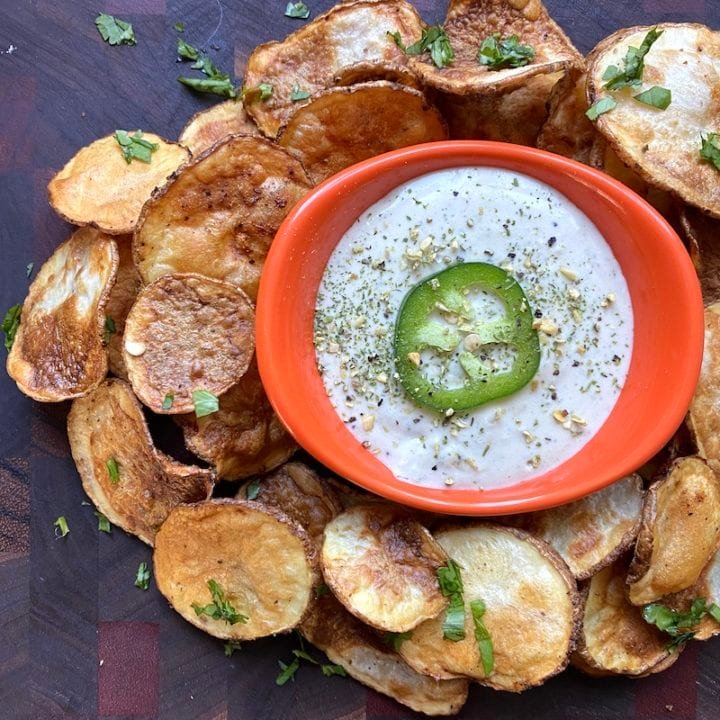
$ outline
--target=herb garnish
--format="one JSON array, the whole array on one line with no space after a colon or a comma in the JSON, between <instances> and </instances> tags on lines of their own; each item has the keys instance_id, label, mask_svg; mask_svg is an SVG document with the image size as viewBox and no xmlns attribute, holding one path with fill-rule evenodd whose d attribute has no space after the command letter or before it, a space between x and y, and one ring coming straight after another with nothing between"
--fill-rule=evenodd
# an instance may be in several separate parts
<instances>
[{"instance_id":1,"label":"herb garnish","mask_svg":"<svg viewBox=\"0 0 720 720\"><path fill-rule=\"evenodd\" d=\"M106 466L110 480L112 484L118 484L120 480L119 469L119 464L115 457L110 457L106 462Z\"/></svg>"},{"instance_id":2,"label":"herb garnish","mask_svg":"<svg viewBox=\"0 0 720 720\"><path fill-rule=\"evenodd\" d=\"M164 410L168 410L172 408L174 400L174 395L171 393L167 393L164 398L161 407Z\"/></svg>"},{"instance_id":3,"label":"herb garnish","mask_svg":"<svg viewBox=\"0 0 720 720\"><path fill-rule=\"evenodd\" d=\"M700 155L702 159L712 163L720 171L720 134L712 132L710 132L706 135L701 137L701 144Z\"/></svg>"},{"instance_id":4,"label":"herb garnish","mask_svg":"<svg viewBox=\"0 0 720 720\"><path fill-rule=\"evenodd\" d=\"M246 496L248 500L254 500L258 497L260 485L260 479L256 477L248 486L246 492Z\"/></svg>"},{"instance_id":5,"label":"herb garnish","mask_svg":"<svg viewBox=\"0 0 720 720\"><path fill-rule=\"evenodd\" d=\"M325 664L321 666L321 670L324 676L329 677L333 676L337 676L346 677L347 673L344 668L340 665L336 664Z\"/></svg>"},{"instance_id":6,"label":"herb garnish","mask_svg":"<svg viewBox=\"0 0 720 720\"><path fill-rule=\"evenodd\" d=\"M295 102L305 100L311 97L311 93L305 90L303 90L297 85L295 85L291 93L290 97L291 101Z\"/></svg>"},{"instance_id":7,"label":"herb garnish","mask_svg":"<svg viewBox=\"0 0 720 720\"><path fill-rule=\"evenodd\" d=\"M251 102L258 98L261 101L265 101L271 98L273 94L273 85L266 83L261 83L257 86L253 87L243 87L242 94L243 99L248 98Z\"/></svg>"},{"instance_id":8,"label":"herb garnish","mask_svg":"<svg viewBox=\"0 0 720 720\"><path fill-rule=\"evenodd\" d=\"M134 582L134 586L143 590L149 590L150 570L147 563L143 561L139 564Z\"/></svg>"},{"instance_id":9,"label":"herb garnish","mask_svg":"<svg viewBox=\"0 0 720 720\"><path fill-rule=\"evenodd\" d=\"M136 45L136 40L132 24L109 15L105 14L99 14L95 20L95 24L103 40L113 46L125 44L128 45Z\"/></svg>"},{"instance_id":10,"label":"herb garnish","mask_svg":"<svg viewBox=\"0 0 720 720\"><path fill-rule=\"evenodd\" d=\"M177 32L181 33L184 32L185 28L185 23L181 21L179 21L174 24L174 28Z\"/></svg>"},{"instance_id":11,"label":"herb garnish","mask_svg":"<svg viewBox=\"0 0 720 720\"><path fill-rule=\"evenodd\" d=\"M644 68L644 59L654 43L664 32L653 27L646 35L639 48L630 46L627 51L623 63L623 70L614 65L608 66L603 74L602 79L606 81L604 87L612 91L621 89L630 86L637 86L641 84Z\"/></svg>"},{"instance_id":12,"label":"herb garnish","mask_svg":"<svg viewBox=\"0 0 720 720\"><path fill-rule=\"evenodd\" d=\"M107 517L101 512L95 511L95 514L98 520L98 530L111 535L112 527Z\"/></svg>"},{"instance_id":13,"label":"herb garnish","mask_svg":"<svg viewBox=\"0 0 720 720\"><path fill-rule=\"evenodd\" d=\"M299 659L296 657L289 665L284 663L283 661L278 660L278 664L282 671L276 676L276 683L279 687L285 684L290 680L294 680L294 676L300 666Z\"/></svg>"},{"instance_id":14,"label":"herb garnish","mask_svg":"<svg viewBox=\"0 0 720 720\"><path fill-rule=\"evenodd\" d=\"M478 599L470 602L470 606L474 623L475 631L475 636L479 649L485 677L489 676L493 672L494 666L494 654L492 641L488 631L483 622L482 618L486 610L485 604L482 600Z\"/></svg>"},{"instance_id":15,"label":"herb garnish","mask_svg":"<svg viewBox=\"0 0 720 720\"><path fill-rule=\"evenodd\" d=\"M212 393L206 390L194 390L192 393L192 399L195 411L196 417L199 418L212 414L218 411L219 407L219 402L217 397Z\"/></svg>"},{"instance_id":16,"label":"herb garnish","mask_svg":"<svg viewBox=\"0 0 720 720\"><path fill-rule=\"evenodd\" d=\"M218 79L191 78L182 76L177 78L180 83L198 92L213 94L231 99L237 98L237 91L229 79L220 80Z\"/></svg>"},{"instance_id":17,"label":"herb garnish","mask_svg":"<svg viewBox=\"0 0 720 720\"><path fill-rule=\"evenodd\" d=\"M62 538L66 536L70 532L65 516L59 516L53 524L56 529L55 531L56 537Z\"/></svg>"},{"instance_id":18,"label":"herb garnish","mask_svg":"<svg viewBox=\"0 0 720 720\"><path fill-rule=\"evenodd\" d=\"M413 636L411 631L407 631L405 632L385 632L382 637L382 641L387 645L393 648L397 652L399 652L401 646L404 641L409 639Z\"/></svg>"},{"instance_id":19,"label":"herb garnish","mask_svg":"<svg viewBox=\"0 0 720 720\"><path fill-rule=\"evenodd\" d=\"M455 57L450 41L443 27L439 25L435 25L423 30L420 40L406 47L403 42L399 32L388 32L388 34L395 42L400 49L408 55L420 55L429 50L433 62L439 68L443 68L451 64Z\"/></svg>"},{"instance_id":20,"label":"herb garnish","mask_svg":"<svg viewBox=\"0 0 720 720\"><path fill-rule=\"evenodd\" d=\"M177 54L180 59L197 61L200 56L200 51L196 48L192 46L183 39L178 37L177 42Z\"/></svg>"},{"instance_id":21,"label":"herb garnish","mask_svg":"<svg viewBox=\"0 0 720 720\"><path fill-rule=\"evenodd\" d=\"M191 67L200 71L208 77L204 78L194 78L182 76L177 78L180 83L196 91L214 94L232 99L237 98L237 91L228 74L221 71L208 56L179 37L177 43L177 54L181 59L194 61Z\"/></svg>"},{"instance_id":22,"label":"herb garnish","mask_svg":"<svg viewBox=\"0 0 720 720\"><path fill-rule=\"evenodd\" d=\"M153 152L157 151L158 147L158 143L153 143L143 138L143 132L138 130L131 136L126 130L116 130L114 136L116 140L121 147L124 159L129 165L134 158L145 163L150 163Z\"/></svg>"},{"instance_id":23,"label":"herb garnish","mask_svg":"<svg viewBox=\"0 0 720 720\"><path fill-rule=\"evenodd\" d=\"M238 623L245 623L249 619L244 615L236 611L232 604L226 598L222 589L214 579L209 579L207 583L213 602L207 605L203 606L197 603L192 603L192 607L198 616L205 614L217 620L222 620L231 625Z\"/></svg>"},{"instance_id":24,"label":"herb garnish","mask_svg":"<svg viewBox=\"0 0 720 720\"><path fill-rule=\"evenodd\" d=\"M22 304L17 304L10 307L6 313L1 327L5 337L4 342L6 350L8 351L12 348L17 330L20 324Z\"/></svg>"},{"instance_id":25,"label":"herb garnish","mask_svg":"<svg viewBox=\"0 0 720 720\"><path fill-rule=\"evenodd\" d=\"M589 120L594 121L601 115L613 109L617 106L617 102L612 96L606 96L596 101L585 113Z\"/></svg>"},{"instance_id":26,"label":"herb garnish","mask_svg":"<svg viewBox=\"0 0 720 720\"><path fill-rule=\"evenodd\" d=\"M659 86L654 86L638 94L633 96L635 100L649 106L664 110L671 104L672 95L670 90Z\"/></svg>"},{"instance_id":27,"label":"herb garnish","mask_svg":"<svg viewBox=\"0 0 720 720\"><path fill-rule=\"evenodd\" d=\"M231 657L235 651L241 649L241 642L234 640L230 640L224 644L224 653L226 657Z\"/></svg>"},{"instance_id":28,"label":"herb garnish","mask_svg":"<svg viewBox=\"0 0 720 720\"><path fill-rule=\"evenodd\" d=\"M287 4L284 15L289 18L302 19L306 19L309 17L310 11L307 5L303 2L292 2L292 1Z\"/></svg>"},{"instance_id":29,"label":"herb garnish","mask_svg":"<svg viewBox=\"0 0 720 720\"><path fill-rule=\"evenodd\" d=\"M277 661L282 671L276 677L276 685L283 685L290 680L294 680L295 674L299 668L301 659L312 664L312 665L319 666L322 672L326 677L337 676L347 676L345 669L341 666L336 664L322 664L308 653L305 649L302 641L302 637L299 636L301 648L292 650L294 658L291 663L287 664L281 661Z\"/></svg>"},{"instance_id":30,"label":"herb garnish","mask_svg":"<svg viewBox=\"0 0 720 720\"><path fill-rule=\"evenodd\" d=\"M442 626L444 639L457 642L465 638L465 612L463 596L463 585L459 565L449 558L448 565L438 568L436 572L441 593L450 600Z\"/></svg>"},{"instance_id":31,"label":"herb garnish","mask_svg":"<svg viewBox=\"0 0 720 720\"><path fill-rule=\"evenodd\" d=\"M518 68L528 64L535 58L535 51L531 46L520 44L517 34L502 39L500 33L494 33L483 41L479 48L477 56L478 62L492 70L498 70L506 68Z\"/></svg>"},{"instance_id":32,"label":"herb garnish","mask_svg":"<svg viewBox=\"0 0 720 720\"><path fill-rule=\"evenodd\" d=\"M720 606L714 603L707 604L705 598L696 598L692 603L689 611L684 613L658 603L653 603L645 606L642 611L643 618L647 623L656 625L658 629L674 638L667 646L668 651L672 651L681 646L694 637L695 633L692 628L698 624L708 613L715 621L720 622Z\"/></svg>"},{"instance_id":33,"label":"herb garnish","mask_svg":"<svg viewBox=\"0 0 720 720\"><path fill-rule=\"evenodd\" d=\"M116 326L114 321L112 317L106 314L103 332L103 344L108 345L110 341L112 335L116 333Z\"/></svg>"}]
</instances>

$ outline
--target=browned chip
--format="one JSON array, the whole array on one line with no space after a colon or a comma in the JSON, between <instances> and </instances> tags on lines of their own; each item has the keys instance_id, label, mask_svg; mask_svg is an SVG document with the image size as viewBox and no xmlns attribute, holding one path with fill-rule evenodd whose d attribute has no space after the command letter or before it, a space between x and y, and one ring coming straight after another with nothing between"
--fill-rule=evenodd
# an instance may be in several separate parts
<instances>
[{"instance_id":1,"label":"browned chip","mask_svg":"<svg viewBox=\"0 0 720 720\"><path fill-rule=\"evenodd\" d=\"M436 571L448 563L447 555L425 528L405 512L390 506L374 503L363 506L357 506L337 516L325 527L321 558L323 573L326 582L340 602L352 613L368 624L385 631L401 633L412 629L425 620L437 617L447 606L447 600L440 591Z\"/></svg>"},{"instance_id":2,"label":"browned chip","mask_svg":"<svg viewBox=\"0 0 720 720\"><path fill-rule=\"evenodd\" d=\"M645 498L642 523L628 577L630 601L637 606L651 603L666 595L684 590L695 583L720 543L720 482L711 468L702 459L691 457L677 460L673 463L667 476L650 487Z\"/></svg>"},{"instance_id":3,"label":"browned chip","mask_svg":"<svg viewBox=\"0 0 720 720\"><path fill-rule=\"evenodd\" d=\"M720 221L710 217L689 206L683 206L679 213L679 221L690 249L690 253L700 280L704 304L708 306L720 301Z\"/></svg>"},{"instance_id":4,"label":"browned chip","mask_svg":"<svg viewBox=\"0 0 720 720\"><path fill-rule=\"evenodd\" d=\"M594 575L582 592L583 613L578 635L578 646L571 659L572 664L588 674L596 676L613 675L628 675L634 677L642 677L665 670L679 657L679 651L670 652L667 648L671 640L669 636L644 620L640 609L630 603L627 597L627 587L625 581L628 563L626 558L621 558Z\"/></svg>"},{"instance_id":5,"label":"browned chip","mask_svg":"<svg viewBox=\"0 0 720 720\"><path fill-rule=\"evenodd\" d=\"M341 68L333 78L332 85L339 86L348 86L361 83L383 80L422 90L422 86L418 77L407 65L404 60L402 62L394 61L376 61L372 62L362 61L352 65Z\"/></svg>"},{"instance_id":6,"label":"browned chip","mask_svg":"<svg viewBox=\"0 0 720 720\"><path fill-rule=\"evenodd\" d=\"M187 413L195 410L193 393L204 390L218 397L241 379L250 365L254 352L254 308L245 294L232 284L193 274L164 275L142 290L127 317L123 341L123 352L130 382L139 399L157 413Z\"/></svg>"},{"instance_id":7,"label":"browned chip","mask_svg":"<svg viewBox=\"0 0 720 720\"><path fill-rule=\"evenodd\" d=\"M193 505L182 505L173 510L157 534L154 553L154 574L158 588L180 615L189 622L216 637L238 640L247 640L285 632L296 626L308 610L318 578L314 570L313 547L306 533L299 525L277 510L256 503L230 500L214 500ZM225 615L213 616L214 608L229 602ZM223 594L213 598L213 586Z\"/></svg>"},{"instance_id":8,"label":"browned chip","mask_svg":"<svg viewBox=\"0 0 720 720\"><path fill-rule=\"evenodd\" d=\"M213 414L198 418L194 413L176 416L175 420L182 428L186 445L190 451L214 465L219 478L226 480L240 480L256 474L268 472L285 462L297 451L297 445L274 412L263 389L256 362L254 357L247 370L238 382L219 398L219 410Z\"/></svg>"},{"instance_id":9,"label":"browned chip","mask_svg":"<svg viewBox=\"0 0 720 720\"><path fill-rule=\"evenodd\" d=\"M329 483L306 465L298 462L292 462L284 465L271 474L243 486L237 494L237 499L252 499L265 505L279 509L302 526L316 545L319 552L325 525L344 510Z\"/></svg>"},{"instance_id":10,"label":"browned chip","mask_svg":"<svg viewBox=\"0 0 720 720\"><path fill-rule=\"evenodd\" d=\"M214 478L212 471L180 464L154 448L140 405L128 385L122 380L110 379L87 396L74 401L68 417L68 434L71 448L85 491L99 510L113 523L152 545L157 531L172 508L183 502L194 502L208 498L212 490Z\"/></svg>"},{"instance_id":11,"label":"browned chip","mask_svg":"<svg viewBox=\"0 0 720 720\"><path fill-rule=\"evenodd\" d=\"M428 53L410 61L410 66L427 86L454 94L465 95L492 92L502 89L506 91L526 84L530 78L537 75L554 73L582 63L582 57L562 30L550 17L540 0L451 0L444 27L455 55L454 61L446 67L438 68L431 61ZM490 69L478 62L478 51L483 41L498 32L502 39L515 35L523 45L531 45L536 55L529 64L516 68Z\"/></svg>"},{"instance_id":12,"label":"browned chip","mask_svg":"<svg viewBox=\"0 0 720 720\"><path fill-rule=\"evenodd\" d=\"M180 134L179 143L191 150L193 156L197 156L221 140L232 134L255 135L259 134L258 128L248 115L240 102L233 100L228 100L196 113L190 120Z\"/></svg>"},{"instance_id":13,"label":"browned chip","mask_svg":"<svg viewBox=\"0 0 720 720\"><path fill-rule=\"evenodd\" d=\"M121 147L113 135L104 137L83 148L53 177L48 186L50 203L60 216L76 225L91 225L111 234L131 233L135 228L142 208L156 187L163 185L168 177L189 158L189 151L180 145L166 141L151 133L145 133L142 138L159 146L148 163L133 159L129 164L125 161Z\"/></svg>"},{"instance_id":14,"label":"browned chip","mask_svg":"<svg viewBox=\"0 0 720 720\"><path fill-rule=\"evenodd\" d=\"M118 377L127 380L127 373L122 352L122 340L126 318L142 286L142 282L134 265L132 254L132 236L120 236L116 238L119 260L116 279L110 291L105 309L106 320L105 337L108 341L107 345L109 366L110 371Z\"/></svg>"},{"instance_id":15,"label":"browned chip","mask_svg":"<svg viewBox=\"0 0 720 720\"><path fill-rule=\"evenodd\" d=\"M257 93L248 95L245 104L248 112L267 136L274 138L281 126L285 124L299 103L292 100L293 91L298 90L315 95L332 84L335 76L346 68L362 63L390 63L404 66L407 58L387 33L397 31L405 43L410 44L420 37L423 23L414 7L403 0L360 0L355 2L337 5L279 42L266 43L257 47L248 58L245 75L245 88L254 88L263 83L272 86L272 97L262 101Z\"/></svg>"},{"instance_id":16,"label":"browned chip","mask_svg":"<svg viewBox=\"0 0 720 720\"><path fill-rule=\"evenodd\" d=\"M611 93L617 104L611 111L599 116L595 125L613 147L621 160L652 185L674 193L686 201L720 218L720 175L717 168L700 157L701 136L717 130L717 91L720 74L720 34L702 25L663 23L654 26L663 33L653 44L644 58L643 85ZM623 67L623 60L629 47L639 47L651 27L634 27L621 30L604 39L588 57L588 99L591 104L611 94L605 87L603 76L609 66ZM652 86L660 86L671 91L672 99L665 111L639 102L633 97Z\"/></svg>"},{"instance_id":17,"label":"browned chip","mask_svg":"<svg viewBox=\"0 0 720 720\"><path fill-rule=\"evenodd\" d=\"M308 104L297 109L281 132L278 142L301 160L313 181L318 183L342 169L362 160L394 149L425 142L446 139L447 135L443 119L437 110L429 105L421 92L395 83L378 81L324 90Z\"/></svg>"},{"instance_id":18,"label":"browned chip","mask_svg":"<svg viewBox=\"0 0 720 720\"><path fill-rule=\"evenodd\" d=\"M300 625L300 631L307 640L326 653L330 661L343 667L350 676L373 689L390 697L416 711L431 715L453 715L460 711L467 698L468 690L468 681L464 679L436 680L411 669L392 648L392 641L388 636L385 643L371 630L343 608L333 596L328 594L316 600L309 615Z\"/></svg>"},{"instance_id":19,"label":"browned chip","mask_svg":"<svg viewBox=\"0 0 720 720\"><path fill-rule=\"evenodd\" d=\"M233 136L199 157L179 173L146 204L133 243L135 261L144 282L151 282L166 273L193 272L234 283L255 300L264 260L276 230L293 206L312 186L301 164L284 150L264 139L245 136Z\"/></svg>"},{"instance_id":20,"label":"browned chip","mask_svg":"<svg viewBox=\"0 0 720 720\"><path fill-rule=\"evenodd\" d=\"M103 344L104 311L118 267L117 245L111 238L91 228L84 228L76 231L69 239L59 246L38 272L23 304L20 324L7 360L7 371L23 393L39 401L57 402L83 395L99 385L107 373L107 352Z\"/></svg>"}]
</instances>

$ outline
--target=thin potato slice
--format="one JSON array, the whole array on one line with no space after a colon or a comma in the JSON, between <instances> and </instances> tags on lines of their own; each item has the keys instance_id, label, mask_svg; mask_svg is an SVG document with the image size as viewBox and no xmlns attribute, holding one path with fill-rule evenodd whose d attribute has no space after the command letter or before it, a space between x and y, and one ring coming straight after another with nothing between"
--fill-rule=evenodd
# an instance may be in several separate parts
<instances>
[{"instance_id":1,"label":"thin potato slice","mask_svg":"<svg viewBox=\"0 0 720 720\"><path fill-rule=\"evenodd\" d=\"M280 510L302 526L315 544L319 552L322 544L323 532L327 523L342 512L343 508L331 486L313 470L302 463L295 462L284 465L271 474L257 481L244 485L237 494L237 499L253 499L260 503Z\"/></svg>"},{"instance_id":2,"label":"thin potato slice","mask_svg":"<svg viewBox=\"0 0 720 720\"><path fill-rule=\"evenodd\" d=\"M572 649L575 626L578 616L578 595L575 581L564 562L549 545L519 529L487 524L475 524L463 527L454 527L436 533L435 537L446 552L461 567L464 589L466 638L458 642L443 640L443 614L418 626L400 647L400 654L415 670L441 679L467 675L494 689L518 692L537 685L566 667ZM475 635L470 602L482 599L486 607L483 622L491 637L494 650L494 670L489 676L485 676Z\"/></svg>"},{"instance_id":3,"label":"thin potato slice","mask_svg":"<svg viewBox=\"0 0 720 720\"><path fill-rule=\"evenodd\" d=\"M667 476L650 487L645 498L642 523L628 577L630 601L637 606L651 603L666 595L684 590L694 584L720 543L720 482L711 468L702 459L690 457L676 460L672 465Z\"/></svg>"},{"instance_id":4,"label":"thin potato slice","mask_svg":"<svg viewBox=\"0 0 720 720\"><path fill-rule=\"evenodd\" d=\"M164 275L142 290L127 317L123 341L123 352L130 382L139 399L155 412L169 414L187 413L195 409L193 392L203 390L219 396L240 380L250 365L254 352L254 307L242 290L229 283L193 274Z\"/></svg>"},{"instance_id":5,"label":"thin potato slice","mask_svg":"<svg viewBox=\"0 0 720 720\"><path fill-rule=\"evenodd\" d=\"M337 86L350 86L356 84L382 80L396 83L419 90L423 89L418 76L403 62L382 61L368 62L362 61L349 66L341 68L333 78L332 85Z\"/></svg>"},{"instance_id":6,"label":"thin potato slice","mask_svg":"<svg viewBox=\"0 0 720 720\"><path fill-rule=\"evenodd\" d=\"M180 145L169 142L151 133L145 133L142 138L158 145L158 149L154 152L150 163L134 160L128 164L124 159L121 147L113 135L104 137L83 148L53 177L48 186L50 205L66 220L77 225L90 225L110 234L124 234L133 232L143 206L155 188L164 184L167 178L189 159L189 151Z\"/></svg>"},{"instance_id":7,"label":"thin potato slice","mask_svg":"<svg viewBox=\"0 0 720 720\"><path fill-rule=\"evenodd\" d=\"M406 57L389 35L389 31L397 31L407 45L420 38L423 22L414 7L403 0L360 0L355 2L337 5L279 42L270 42L257 47L248 59L245 74L245 86L251 88L264 83L273 86L272 96L266 101L252 95L245 98L245 106L260 128L269 137L274 138L296 109L299 103L292 100L293 89L297 88L313 96L332 84L334 77L344 69L360 63L387 63L407 65Z\"/></svg>"},{"instance_id":8,"label":"thin potato slice","mask_svg":"<svg viewBox=\"0 0 720 720\"><path fill-rule=\"evenodd\" d=\"M442 91L460 95L482 94L517 88L527 83L529 79L537 75L554 73L582 63L582 57L562 30L550 17L540 0L452 0L443 25L455 55L454 62L440 69L434 65L427 54L410 60L410 66L420 77L426 86ZM478 51L483 41L496 33L503 38L516 35L522 45L529 45L536 51L533 60L522 67L493 70L478 61Z\"/></svg>"},{"instance_id":9,"label":"thin potato slice","mask_svg":"<svg viewBox=\"0 0 720 720\"><path fill-rule=\"evenodd\" d=\"M671 639L652 625L645 622L640 609L630 603L627 597L627 586L625 582L628 564L627 559L621 558L594 575L582 593L583 603L583 613L578 636L578 646L571 659L573 665L584 672L593 676L620 675L642 677L665 670L680 656L678 651L671 652L666 649Z\"/></svg>"},{"instance_id":10,"label":"thin potato slice","mask_svg":"<svg viewBox=\"0 0 720 720\"><path fill-rule=\"evenodd\" d=\"M603 489L570 504L526 515L519 520L520 527L549 543L563 558L578 581L592 576L602 568L610 564L633 544L640 527L644 496L642 479L637 475L631 475Z\"/></svg>"},{"instance_id":11,"label":"thin potato slice","mask_svg":"<svg viewBox=\"0 0 720 720\"><path fill-rule=\"evenodd\" d=\"M620 159L652 185L674 193L687 202L720 218L720 185L718 171L711 163L702 161L700 154L701 134L717 129L717 88L720 83L720 34L702 25L665 23L654 26L663 31L644 58L643 86L612 93L618 106L599 117L595 125L614 148ZM610 64L620 67L629 47L639 47L651 27L635 27L621 30L603 40L588 57L588 81L587 92L590 105L609 94L604 88L603 75ZM663 111L636 101L633 97L652 86L662 86L672 92L672 103Z\"/></svg>"},{"instance_id":12,"label":"thin potato slice","mask_svg":"<svg viewBox=\"0 0 720 720\"><path fill-rule=\"evenodd\" d=\"M109 369L115 376L127 380L127 372L122 352L122 341L126 318L143 284L134 265L132 254L132 236L120 236L116 238L119 260L116 279L109 293L105 311L106 318L105 335L108 340L107 346Z\"/></svg>"},{"instance_id":13,"label":"thin potato slice","mask_svg":"<svg viewBox=\"0 0 720 720\"><path fill-rule=\"evenodd\" d=\"M81 228L59 246L38 272L23 304L20 324L7 360L7 371L22 392L36 400L44 402L57 402L85 395L100 384L106 375L108 365L107 352L103 344L104 312L111 286L115 280L118 264L118 250L113 239L91 228Z\"/></svg>"},{"instance_id":14,"label":"thin potato slice","mask_svg":"<svg viewBox=\"0 0 720 720\"><path fill-rule=\"evenodd\" d=\"M326 653L330 661L343 667L348 675L371 688L392 698L415 711L437 716L452 715L460 711L467 698L469 682L464 679L437 680L418 673L407 665L388 643L384 643L374 632L345 610L332 595L325 595L314 602L310 613L300 626L300 631L307 640Z\"/></svg>"},{"instance_id":15,"label":"thin potato slice","mask_svg":"<svg viewBox=\"0 0 720 720\"><path fill-rule=\"evenodd\" d=\"M704 303L708 306L720 302L720 221L710 217L689 206L684 206L679 213L679 221L687 242L690 247L690 253L700 281Z\"/></svg>"},{"instance_id":16,"label":"thin potato slice","mask_svg":"<svg viewBox=\"0 0 720 720\"><path fill-rule=\"evenodd\" d=\"M237 640L248 640L285 632L297 626L309 608L317 578L314 569L312 544L304 530L282 513L257 503L231 500L214 500L192 505L182 505L173 510L157 534L153 559L155 579L159 590L184 619L215 637ZM193 604L203 607L212 601L208 581L217 583L234 610L247 619L233 624L222 618L217 619L194 609Z\"/></svg>"},{"instance_id":17,"label":"thin potato slice","mask_svg":"<svg viewBox=\"0 0 720 720\"><path fill-rule=\"evenodd\" d=\"M182 130L178 142L190 150L195 157L199 155L220 141L233 134L252 135L259 135L259 131L253 120L249 117L241 103L234 100L229 100L217 104L194 115Z\"/></svg>"},{"instance_id":18,"label":"thin potato slice","mask_svg":"<svg viewBox=\"0 0 720 720\"><path fill-rule=\"evenodd\" d=\"M255 300L263 264L276 230L293 206L310 188L311 184L301 164L284 150L264 139L245 136L232 136L198 158L179 173L146 204L133 243L135 263L146 284L168 273L193 272L234 283Z\"/></svg>"},{"instance_id":19,"label":"thin potato slice","mask_svg":"<svg viewBox=\"0 0 720 720\"><path fill-rule=\"evenodd\" d=\"M205 500L211 495L215 475L209 470L183 465L166 456L154 447L140 405L128 384L119 379L109 379L90 394L74 401L68 417L68 433L71 449L84 489L95 505L112 523L137 536L149 545L153 544L156 532L173 508L181 503ZM110 473L114 463L117 470L117 482Z\"/></svg>"},{"instance_id":20,"label":"thin potato slice","mask_svg":"<svg viewBox=\"0 0 720 720\"><path fill-rule=\"evenodd\" d=\"M405 512L389 506L372 504L353 508L335 517L325 528L321 557L323 575L326 582L340 602L353 614L371 626L390 632L407 632L425 620L438 616L447 606L447 600L440 591L437 576L437 569L448 564L447 556L425 528Z\"/></svg>"},{"instance_id":21,"label":"thin potato slice","mask_svg":"<svg viewBox=\"0 0 720 720\"><path fill-rule=\"evenodd\" d=\"M268 472L285 462L297 451L298 446L275 414L263 389L256 362L254 357L247 370L238 383L220 397L218 412L199 418L193 413L175 416L176 421L183 431L185 443L189 450L214 466L219 478L233 481Z\"/></svg>"},{"instance_id":22,"label":"thin potato slice","mask_svg":"<svg viewBox=\"0 0 720 720\"><path fill-rule=\"evenodd\" d=\"M314 97L310 103L297 109L281 132L278 143L300 159L315 184L357 162L391 150L420 143L446 139L447 133L443 119L437 110L429 105L421 92L395 83L379 81L326 90Z\"/></svg>"}]
</instances>

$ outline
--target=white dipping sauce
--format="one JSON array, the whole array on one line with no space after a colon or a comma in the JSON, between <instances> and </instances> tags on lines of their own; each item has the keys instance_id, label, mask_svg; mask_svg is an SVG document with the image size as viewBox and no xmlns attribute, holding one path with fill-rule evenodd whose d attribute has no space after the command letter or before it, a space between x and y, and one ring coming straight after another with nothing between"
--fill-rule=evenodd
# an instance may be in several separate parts
<instances>
[{"instance_id":1,"label":"white dipping sauce","mask_svg":"<svg viewBox=\"0 0 720 720\"><path fill-rule=\"evenodd\" d=\"M361 215L339 242L328 263L318 293L315 318L316 357L330 400L351 432L400 479L427 487L486 488L505 486L536 477L570 458L597 432L612 411L626 377L632 351L633 315L627 284L611 250L593 223L566 197L544 183L512 171L482 167L464 167L429 173L400 186ZM446 417L414 403L405 393L394 368L393 331L402 299L421 279L464 260L491 263L511 273L523 288L535 316L541 347L540 366L534 380L516 393L464 413ZM422 362L433 365L428 350Z\"/></svg>"}]
</instances>

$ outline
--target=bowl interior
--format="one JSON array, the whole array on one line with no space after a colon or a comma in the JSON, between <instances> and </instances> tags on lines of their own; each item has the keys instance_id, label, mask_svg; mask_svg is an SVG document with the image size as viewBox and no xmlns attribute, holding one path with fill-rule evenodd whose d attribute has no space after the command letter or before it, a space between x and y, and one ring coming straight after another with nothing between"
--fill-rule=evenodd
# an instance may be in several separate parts
<instances>
[{"instance_id":1,"label":"bowl interior","mask_svg":"<svg viewBox=\"0 0 720 720\"><path fill-rule=\"evenodd\" d=\"M300 202L278 231L264 268L257 305L257 352L261 375L271 403L299 444L330 469L365 488L400 503L438 512L472 515L486 515L535 510L566 502L601 488L638 468L663 446L683 420L699 374L703 345L703 306L697 277L681 241L663 218L634 192L605 174L565 158L532 148L482 141L451 141L404 148L353 166L326 181ZM606 238L626 277L634 311L634 346L626 383L608 420L582 449L563 464L533 479L502 488L482 490L420 487L400 480L350 433L330 404L316 366L313 338L314 311L317 291L326 264L339 239L362 212L399 185L419 175L445 168L474 165L499 167L526 174L556 188L584 212Z\"/></svg>"}]
</instances>

